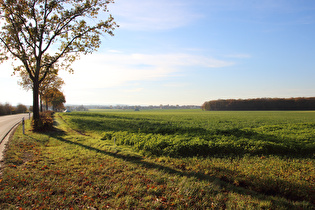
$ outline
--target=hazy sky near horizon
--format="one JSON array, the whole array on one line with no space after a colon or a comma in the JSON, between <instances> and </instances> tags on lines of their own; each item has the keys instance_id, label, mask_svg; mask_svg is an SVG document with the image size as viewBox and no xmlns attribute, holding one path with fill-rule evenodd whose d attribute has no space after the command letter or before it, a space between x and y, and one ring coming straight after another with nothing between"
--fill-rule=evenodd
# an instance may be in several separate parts
<instances>
[{"instance_id":1,"label":"hazy sky near horizon","mask_svg":"<svg viewBox=\"0 0 315 210\"><path fill-rule=\"evenodd\" d=\"M184 0L116 0L115 4L109 6L110 12L120 26L115 32L115 36L111 37L107 35L103 37L101 48L91 55L84 56L72 66L75 72L71 75L65 72L59 73L66 83L63 89L68 104L108 104L153 105L165 104L176 105L201 105L204 101L232 98L291 97L308 97L315 96L315 1L309 0L201 0L192 1ZM32 105L32 93L24 90L17 84L18 76L12 76L12 67L10 63L0 64L0 103L8 102L14 105L20 103Z\"/></svg>"}]
</instances>

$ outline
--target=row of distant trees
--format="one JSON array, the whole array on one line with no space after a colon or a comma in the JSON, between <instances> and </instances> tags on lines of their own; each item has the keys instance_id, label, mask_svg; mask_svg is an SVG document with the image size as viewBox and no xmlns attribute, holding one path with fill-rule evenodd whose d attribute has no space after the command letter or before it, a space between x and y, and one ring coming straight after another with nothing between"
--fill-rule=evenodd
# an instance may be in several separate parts
<instances>
[{"instance_id":1,"label":"row of distant trees","mask_svg":"<svg viewBox=\"0 0 315 210\"><path fill-rule=\"evenodd\" d=\"M165 105L159 104L161 105L147 105L149 106L143 105L86 105L85 107L89 109L138 109L142 110L147 109L200 109L201 107L202 106L192 105Z\"/></svg>"},{"instance_id":2,"label":"row of distant trees","mask_svg":"<svg viewBox=\"0 0 315 210\"><path fill-rule=\"evenodd\" d=\"M307 97L309 98L302 97L297 98L267 98L245 99L222 99L205 102L202 106L202 109L206 111L210 111L233 110L315 110L315 97Z\"/></svg>"},{"instance_id":3,"label":"row of distant trees","mask_svg":"<svg viewBox=\"0 0 315 210\"><path fill-rule=\"evenodd\" d=\"M0 103L0 116L13 114L24 113L28 111L27 107L24 105L20 104L16 106L13 106L7 103L3 105L3 104Z\"/></svg>"},{"instance_id":4,"label":"row of distant trees","mask_svg":"<svg viewBox=\"0 0 315 210\"><path fill-rule=\"evenodd\" d=\"M78 106L68 106L67 105L66 110L71 111L88 111L90 110L86 107L82 105Z\"/></svg>"}]
</instances>

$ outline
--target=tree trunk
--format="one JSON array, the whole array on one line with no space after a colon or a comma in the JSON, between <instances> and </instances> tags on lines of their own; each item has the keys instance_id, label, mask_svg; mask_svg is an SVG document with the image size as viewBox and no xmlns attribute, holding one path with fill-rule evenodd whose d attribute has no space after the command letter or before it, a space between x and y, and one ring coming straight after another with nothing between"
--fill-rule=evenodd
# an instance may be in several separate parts
<instances>
[{"instance_id":1,"label":"tree trunk","mask_svg":"<svg viewBox=\"0 0 315 210\"><path fill-rule=\"evenodd\" d=\"M39 126L40 121L39 106L39 83L38 81L34 81L33 84L33 124L34 122L33 127L33 129L36 130Z\"/></svg>"},{"instance_id":2,"label":"tree trunk","mask_svg":"<svg viewBox=\"0 0 315 210\"><path fill-rule=\"evenodd\" d=\"M40 96L40 112L43 112L43 107L42 96Z\"/></svg>"}]
</instances>

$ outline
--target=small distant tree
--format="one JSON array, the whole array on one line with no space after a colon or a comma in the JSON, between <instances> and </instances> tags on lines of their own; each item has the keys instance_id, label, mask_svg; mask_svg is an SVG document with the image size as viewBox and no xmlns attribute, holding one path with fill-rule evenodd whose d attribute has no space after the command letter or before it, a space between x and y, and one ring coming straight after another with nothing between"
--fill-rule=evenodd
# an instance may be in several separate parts
<instances>
[{"instance_id":1,"label":"small distant tree","mask_svg":"<svg viewBox=\"0 0 315 210\"><path fill-rule=\"evenodd\" d=\"M53 111L57 111L65 108L64 105L65 101L66 102L64 94L62 92L55 88L52 88L47 91L44 96L46 105L47 107L47 104L51 104L53 108ZM47 108L48 110L48 107Z\"/></svg>"},{"instance_id":2,"label":"small distant tree","mask_svg":"<svg viewBox=\"0 0 315 210\"><path fill-rule=\"evenodd\" d=\"M4 60L10 57L16 60L20 61L21 65L16 67L14 71L26 71L33 84L33 108L34 130L40 124L39 105L39 89L40 85L51 72L53 66L60 61L59 69L71 70L70 65L78 56L80 52L85 54L94 52L100 46L101 42L100 35L105 34L113 35L113 31L117 26L112 16L105 17L100 15L108 12L107 7L108 3L113 3L113 0L0 0L0 15L1 19L0 40L0 60Z\"/></svg>"},{"instance_id":3,"label":"small distant tree","mask_svg":"<svg viewBox=\"0 0 315 210\"><path fill-rule=\"evenodd\" d=\"M27 112L27 107L26 106L22 104L18 104L15 111L17 112L15 113L23 113Z\"/></svg>"},{"instance_id":4,"label":"small distant tree","mask_svg":"<svg viewBox=\"0 0 315 210\"><path fill-rule=\"evenodd\" d=\"M5 109L5 113L8 114L13 114L14 110L14 107L8 103L6 103L4 107Z\"/></svg>"},{"instance_id":5,"label":"small distant tree","mask_svg":"<svg viewBox=\"0 0 315 210\"><path fill-rule=\"evenodd\" d=\"M82 105L80 107L79 105L76 109L76 111L88 111L88 108L87 108Z\"/></svg>"}]
</instances>

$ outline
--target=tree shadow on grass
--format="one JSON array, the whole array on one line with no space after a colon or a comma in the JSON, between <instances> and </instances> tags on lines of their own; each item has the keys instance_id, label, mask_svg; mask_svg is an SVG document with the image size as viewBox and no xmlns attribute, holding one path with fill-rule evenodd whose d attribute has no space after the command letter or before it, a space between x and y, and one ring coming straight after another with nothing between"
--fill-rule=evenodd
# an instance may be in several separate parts
<instances>
[{"instance_id":1,"label":"tree shadow on grass","mask_svg":"<svg viewBox=\"0 0 315 210\"><path fill-rule=\"evenodd\" d=\"M133 164L136 164L148 169L157 169L169 174L172 174L183 177L191 177L196 178L199 180L209 181L217 185L221 188L223 188L227 191L231 191L240 194L245 195L249 195L256 198L260 200L265 200L274 203L278 206L284 206L288 208L295 208L292 204L288 202L283 199L274 199L270 197L265 197L268 195L280 197L283 197L290 200L299 201L305 201L305 198L293 193L288 193L284 194L270 188L270 190L266 190L256 191L250 189L256 189L249 183L239 183L238 186L233 185L233 180L229 180L224 174L232 174L238 173L238 175L243 175L239 172L236 172L228 169L215 167L213 169L221 172L217 174L219 175L212 176L199 172L191 172L187 171L183 168L176 169L163 165L146 161L143 157L129 154L128 155L110 151L102 150L76 142L71 141L62 137L66 134L61 130L56 129L56 132L49 134L54 138L62 142L73 145L81 147L94 152L99 153L127 161ZM282 180L279 186L284 185L289 185L291 189L297 189L302 187L300 185L288 183ZM253 178L257 179L263 182L267 182L270 180L265 180L258 177ZM310 196L309 202L312 202L315 198L314 196Z\"/></svg>"}]
</instances>

